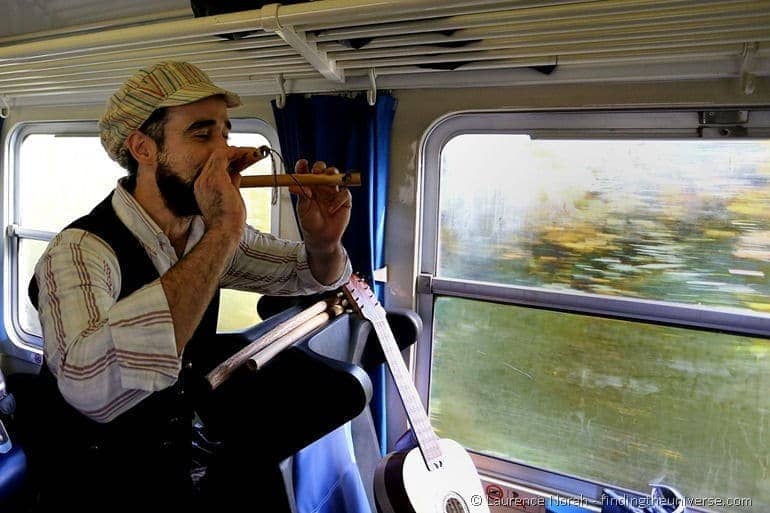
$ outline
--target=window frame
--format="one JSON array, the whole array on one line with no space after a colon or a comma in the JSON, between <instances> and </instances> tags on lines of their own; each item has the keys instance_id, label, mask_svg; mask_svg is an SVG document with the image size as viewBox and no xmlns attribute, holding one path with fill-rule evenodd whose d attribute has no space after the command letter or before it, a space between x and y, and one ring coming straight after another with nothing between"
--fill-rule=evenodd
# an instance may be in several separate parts
<instances>
[{"instance_id":1,"label":"window frame","mask_svg":"<svg viewBox=\"0 0 770 513\"><path fill-rule=\"evenodd\" d=\"M435 121L424 133L420 146L418 192L415 306L423 322L423 329L412 355L413 378L423 403L429 407L434 324L434 303L437 297L455 297L633 321L770 338L770 314L752 313L695 305L675 304L659 301L547 290L534 287L482 283L469 280L437 277L439 226L441 152L445 145L456 136L468 134L527 134L543 138L586 139L610 138L615 139L683 139L770 138L770 110L750 110L747 123L735 123L746 129L725 133L700 122L716 108L700 109L595 110L483 111L467 111L448 114ZM469 451L477 467L483 475L529 486L558 495L569 495L599 502L604 487L623 488L611 483L602 483L514 461ZM405 423L405 419L396 416L391 421ZM640 496L638 491L625 490L628 494ZM708 511L691 507L691 511Z\"/></svg>"},{"instance_id":2,"label":"window frame","mask_svg":"<svg viewBox=\"0 0 770 513\"><path fill-rule=\"evenodd\" d=\"M6 285L3 294L3 311L4 327L10 342L33 362L39 363L42 352L42 338L23 330L20 322L19 285L19 241L23 239L50 241L57 233L27 228L19 224L20 214L19 195L21 167L20 157L22 144L28 135L47 134L71 136L99 136L98 122L94 120L71 120L69 121L44 121L22 122L15 125L9 130L4 149L6 171L3 183L5 193L4 198L3 223L4 228L3 269L3 281ZM233 133L246 132L260 134L268 140L272 148L280 150L277 132L274 127L265 121L257 118L231 118ZM278 235L280 227L280 201L271 207L271 233Z\"/></svg>"}]
</instances>

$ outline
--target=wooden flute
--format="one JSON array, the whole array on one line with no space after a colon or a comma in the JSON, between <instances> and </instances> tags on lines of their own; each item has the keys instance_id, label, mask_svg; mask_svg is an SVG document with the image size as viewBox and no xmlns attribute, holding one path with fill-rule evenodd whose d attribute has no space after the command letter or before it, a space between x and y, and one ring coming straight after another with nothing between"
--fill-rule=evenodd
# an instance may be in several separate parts
<instances>
[{"instance_id":1,"label":"wooden flute","mask_svg":"<svg viewBox=\"0 0 770 513\"><path fill-rule=\"evenodd\" d=\"M272 175L242 176L240 186L241 188L258 187L274 187L272 186L285 187L294 185L301 186L314 186L318 185L348 187L361 185L361 178L360 173L344 173L331 175L323 174L300 174L297 173L289 175L285 174Z\"/></svg>"},{"instance_id":2,"label":"wooden flute","mask_svg":"<svg viewBox=\"0 0 770 513\"><path fill-rule=\"evenodd\" d=\"M286 174L242 176L240 188L267 187L314 186L320 185L327 186L349 187L361 185L361 173L318 174L306 173L296 173L292 174ZM271 154L270 147L262 146L249 153L244 154L230 164L231 172L239 172Z\"/></svg>"}]
</instances>

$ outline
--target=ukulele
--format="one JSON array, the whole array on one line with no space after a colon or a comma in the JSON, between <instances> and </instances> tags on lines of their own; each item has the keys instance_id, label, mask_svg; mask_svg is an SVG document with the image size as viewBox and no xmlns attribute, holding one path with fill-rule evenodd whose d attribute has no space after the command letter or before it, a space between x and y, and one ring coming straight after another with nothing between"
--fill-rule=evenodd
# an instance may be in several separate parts
<instances>
[{"instance_id":1,"label":"ukulele","mask_svg":"<svg viewBox=\"0 0 770 513\"><path fill-rule=\"evenodd\" d=\"M373 325L417 442L417 447L409 450L390 453L381 460L375 472L374 483L374 496L379 513L490 513L477 471L469 455L461 445L450 439L439 439L432 429L426 412L423 407L386 318L386 313L366 283L354 274L342 289L351 307Z\"/></svg>"}]
</instances>

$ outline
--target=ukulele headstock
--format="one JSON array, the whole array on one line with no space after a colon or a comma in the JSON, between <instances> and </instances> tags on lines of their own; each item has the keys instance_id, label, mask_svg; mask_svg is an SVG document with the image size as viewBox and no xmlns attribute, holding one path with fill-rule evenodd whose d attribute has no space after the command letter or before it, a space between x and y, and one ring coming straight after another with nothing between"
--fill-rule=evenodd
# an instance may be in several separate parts
<instances>
[{"instance_id":1,"label":"ukulele headstock","mask_svg":"<svg viewBox=\"0 0 770 513\"><path fill-rule=\"evenodd\" d=\"M351 274L349 282L342 286L342 291L351 308L364 318L372 321L379 320L384 318L384 311L377 299L372 290L364 280L355 274Z\"/></svg>"}]
</instances>

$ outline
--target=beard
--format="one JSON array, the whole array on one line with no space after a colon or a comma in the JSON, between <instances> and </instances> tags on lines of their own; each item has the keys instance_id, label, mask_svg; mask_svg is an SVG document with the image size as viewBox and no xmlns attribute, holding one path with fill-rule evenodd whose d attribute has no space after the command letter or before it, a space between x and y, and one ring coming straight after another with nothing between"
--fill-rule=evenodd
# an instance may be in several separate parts
<instances>
[{"instance_id":1,"label":"beard","mask_svg":"<svg viewBox=\"0 0 770 513\"><path fill-rule=\"evenodd\" d=\"M194 191L194 185L195 181L202 170L202 166L197 170L194 178L188 182L184 180L172 170L165 157L162 153L158 160L156 175L156 182L162 198L167 208L175 215L179 217L185 217L197 215L201 215L201 211L197 203Z\"/></svg>"}]
</instances>

